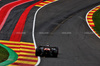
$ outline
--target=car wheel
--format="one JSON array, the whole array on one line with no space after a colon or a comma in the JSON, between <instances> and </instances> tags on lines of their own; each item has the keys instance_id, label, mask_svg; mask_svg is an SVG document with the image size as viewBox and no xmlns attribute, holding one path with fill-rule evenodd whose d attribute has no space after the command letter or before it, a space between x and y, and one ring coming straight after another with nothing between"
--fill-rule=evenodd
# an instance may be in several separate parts
<instances>
[{"instance_id":1,"label":"car wheel","mask_svg":"<svg viewBox=\"0 0 100 66\"><path fill-rule=\"evenodd\" d=\"M55 48L53 51L53 57L58 57L58 48Z\"/></svg>"},{"instance_id":2,"label":"car wheel","mask_svg":"<svg viewBox=\"0 0 100 66\"><path fill-rule=\"evenodd\" d=\"M36 52L36 56L40 56L40 51L37 47Z\"/></svg>"}]
</instances>

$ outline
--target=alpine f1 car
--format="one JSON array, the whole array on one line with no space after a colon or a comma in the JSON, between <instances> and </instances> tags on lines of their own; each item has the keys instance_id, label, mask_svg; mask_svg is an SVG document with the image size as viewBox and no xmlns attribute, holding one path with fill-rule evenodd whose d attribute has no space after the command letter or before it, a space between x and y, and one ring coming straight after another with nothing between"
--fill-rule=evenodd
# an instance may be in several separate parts
<instances>
[{"instance_id":1,"label":"alpine f1 car","mask_svg":"<svg viewBox=\"0 0 100 66\"><path fill-rule=\"evenodd\" d=\"M58 55L58 48L56 47L51 47L48 45L46 46L41 46L37 47L36 52L36 56L45 57L57 57Z\"/></svg>"}]
</instances>

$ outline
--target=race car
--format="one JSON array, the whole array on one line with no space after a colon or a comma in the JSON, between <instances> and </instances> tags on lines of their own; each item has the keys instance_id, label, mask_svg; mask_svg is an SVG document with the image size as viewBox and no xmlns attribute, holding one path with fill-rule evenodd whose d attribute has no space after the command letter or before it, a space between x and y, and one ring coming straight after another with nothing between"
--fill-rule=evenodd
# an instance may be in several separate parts
<instances>
[{"instance_id":1,"label":"race car","mask_svg":"<svg viewBox=\"0 0 100 66\"><path fill-rule=\"evenodd\" d=\"M50 47L50 45L45 45L47 46L41 46L37 47L36 51L35 55L36 53L36 56L45 57L58 57L58 48L56 47Z\"/></svg>"}]
</instances>

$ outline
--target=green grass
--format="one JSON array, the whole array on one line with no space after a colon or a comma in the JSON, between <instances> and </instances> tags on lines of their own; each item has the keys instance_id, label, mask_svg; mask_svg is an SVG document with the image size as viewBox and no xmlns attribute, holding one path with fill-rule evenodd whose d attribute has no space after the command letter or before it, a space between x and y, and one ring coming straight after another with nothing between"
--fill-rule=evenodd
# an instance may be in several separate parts
<instances>
[{"instance_id":1,"label":"green grass","mask_svg":"<svg viewBox=\"0 0 100 66\"><path fill-rule=\"evenodd\" d=\"M100 35L100 9L93 14L93 20L95 25L96 26L92 28Z\"/></svg>"},{"instance_id":2,"label":"green grass","mask_svg":"<svg viewBox=\"0 0 100 66\"><path fill-rule=\"evenodd\" d=\"M8 59L9 55L8 51L4 48L0 46L0 63Z\"/></svg>"}]
</instances>

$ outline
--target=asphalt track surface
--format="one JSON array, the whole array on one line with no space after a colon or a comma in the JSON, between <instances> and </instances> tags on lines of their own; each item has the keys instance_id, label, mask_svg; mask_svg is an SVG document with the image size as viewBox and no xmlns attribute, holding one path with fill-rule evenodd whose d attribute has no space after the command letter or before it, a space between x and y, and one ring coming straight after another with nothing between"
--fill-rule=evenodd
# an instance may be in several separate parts
<instances>
[{"instance_id":1,"label":"asphalt track surface","mask_svg":"<svg viewBox=\"0 0 100 66\"><path fill-rule=\"evenodd\" d=\"M100 66L100 39L97 38L92 32L89 28L87 24L86 25L85 17L87 12L92 8L99 4L100 4L100 1L98 0L92 1L94 0L58 0L60 1L51 4L47 6L46 6L39 11L37 15L35 31L35 36L37 45L43 45L50 44L51 46L55 46L59 47L59 54L58 58L41 58L41 62L39 66ZM12 24L16 24L17 21L22 12L26 9L25 8L29 6L29 4L27 3L22 5L21 5L12 10L9 17L8 18L5 25L0 33L0 40L9 40L9 38L11 34L13 29L14 29L14 25L12 27L10 26ZM31 33L33 17L32 13L33 15L38 8L39 7L34 7L30 12L28 16L26 24L27 22L31 22L25 25L25 27L24 32L25 32L22 37L21 41L30 42L32 42L32 35ZM15 14L15 18L13 18L14 16ZM9 25L7 24L11 24ZM30 24L31 26L29 26ZM28 29L27 27L28 25ZM25 38L26 37L28 38Z\"/></svg>"},{"instance_id":2,"label":"asphalt track surface","mask_svg":"<svg viewBox=\"0 0 100 66\"><path fill-rule=\"evenodd\" d=\"M56 46L59 47L59 54L58 58L42 58L39 66L100 66L100 39L97 38L92 32L89 28L87 24L86 25L85 17L87 12L92 8L99 4L100 4L100 1L98 0L93 1L91 0L60 0L57 2L52 4L45 7L39 11L37 18L35 32L36 32L35 34L37 45L44 45L48 44L52 46Z\"/></svg>"},{"instance_id":3,"label":"asphalt track surface","mask_svg":"<svg viewBox=\"0 0 100 66\"><path fill-rule=\"evenodd\" d=\"M9 40L16 25L21 15L27 7L28 7L34 3L38 2L40 0L34 0L36 1L29 2L16 7L12 10L4 25L1 31L0 32L0 40ZM21 41L28 42L33 42L32 37L32 29L33 25L32 27L33 23L34 15L36 11L39 7L36 7L34 6L28 15L26 20L25 29L23 30L22 39ZM25 38L23 37L27 37L28 38ZM31 19L30 17L31 15ZM14 18L13 19L13 17L14 17ZM27 27L28 27L28 28L27 29ZM23 35L24 35L25 36L23 36ZM29 36L27 36L27 35L28 35Z\"/></svg>"},{"instance_id":4,"label":"asphalt track surface","mask_svg":"<svg viewBox=\"0 0 100 66\"><path fill-rule=\"evenodd\" d=\"M6 4L12 2L16 0L3 0L1 1L0 2L0 7L1 7Z\"/></svg>"}]
</instances>

